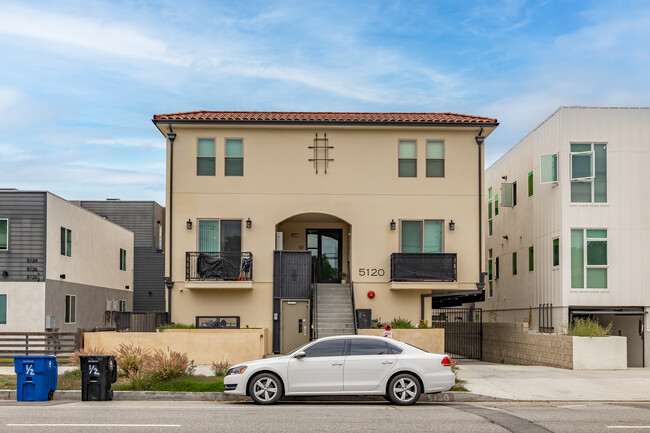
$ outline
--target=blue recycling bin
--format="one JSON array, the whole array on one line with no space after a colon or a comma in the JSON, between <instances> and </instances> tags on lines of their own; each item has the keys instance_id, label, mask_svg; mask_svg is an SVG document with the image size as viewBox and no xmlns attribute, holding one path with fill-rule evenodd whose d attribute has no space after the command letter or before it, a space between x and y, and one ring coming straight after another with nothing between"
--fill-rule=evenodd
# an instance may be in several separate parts
<instances>
[{"instance_id":1,"label":"blue recycling bin","mask_svg":"<svg viewBox=\"0 0 650 433\"><path fill-rule=\"evenodd\" d=\"M51 400L55 391L57 386L58 366L57 361L55 356L14 356L15 372L17 376L17 401L44 401Z\"/></svg>"}]
</instances>

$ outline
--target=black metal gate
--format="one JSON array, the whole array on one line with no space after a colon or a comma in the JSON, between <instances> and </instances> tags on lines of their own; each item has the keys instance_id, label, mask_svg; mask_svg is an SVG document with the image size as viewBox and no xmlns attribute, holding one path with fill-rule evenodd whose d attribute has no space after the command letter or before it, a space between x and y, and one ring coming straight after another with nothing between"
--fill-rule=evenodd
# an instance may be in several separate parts
<instances>
[{"instance_id":1,"label":"black metal gate","mask_svg":"<svg viewBox=\"0 0 650 433\"><path fill-rule=\"evenodd\" d=\"M482 308L441 308L439 309L433 309L432 318L432 326L445 329L445 352L455 359L482 359Z\"/></svg>"}]
</instances>

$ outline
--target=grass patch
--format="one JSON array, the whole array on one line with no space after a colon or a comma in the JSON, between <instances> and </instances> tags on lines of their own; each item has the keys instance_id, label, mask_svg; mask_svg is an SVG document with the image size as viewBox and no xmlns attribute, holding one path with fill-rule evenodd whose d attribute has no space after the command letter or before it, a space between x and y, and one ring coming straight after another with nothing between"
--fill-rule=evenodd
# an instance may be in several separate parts
<instances>
[{"instance_id":1,"label":"grass patch","mask_svg":"<svg viewBox=\"0 0 650 433\"><path fill-rule=\"evenodd\" d=\"M190 376L184 375L170 380L143 380L135 383L127 381L120 383L113 384L112 388L116 390L128 391L133 390L160 391L181 392L222 392L226 390L222 378L211 376Z\"/></svg>"},{"instance_id":2,"label":"grass patch","mask_svg":"<svg viewBox=\"0 0 650 433\"><path fill-rule=\"evenodd\" d=\"M589 318L577 318L572 325L569 326L569 335L573 336L590 337L604 337L612 334L613 323L611 322L605 327L601 326L597 320Z\"/></svg>"}]
</instances>

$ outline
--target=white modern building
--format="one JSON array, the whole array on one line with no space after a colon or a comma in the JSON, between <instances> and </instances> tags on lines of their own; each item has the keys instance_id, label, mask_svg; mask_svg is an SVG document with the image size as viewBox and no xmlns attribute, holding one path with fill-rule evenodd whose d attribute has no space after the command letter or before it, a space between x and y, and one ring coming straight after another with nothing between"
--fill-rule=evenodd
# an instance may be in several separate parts
<instances>
[{"instance_id":1,"label":"white modern building","mask_svg":"<svg viewBox=\"0 0 650 433\"><path fill-rule=\"evenodd\" d=\"M134 236L132 232L96 214L75 205L49 192L31 192L3 189L0 193L0 332L41 332L48 330L73 331L77 329L109 326L113 324L117 310L125 311L132 308Z\"/></svg>"},{"instance_id":2,"label":"white modern building","mask_svg":"<svg viewBox=\"0 0 650 433\"><path fill-rule=\"evenodd\" d=\"M603 324L613 323L613 334L628 337L628 366L650 366L650 344L643 342L649 336L650 288L645 285L650 279L650 266L646 266L650 251L650 108L561 107L489 168L486 172L486 186L488 222L487 251L488 284L485 302L476 305L485 308L485 321L508 322L529 322L531 330L562 332L575 317L594 316Z\"/></svg>"}]
</instances>

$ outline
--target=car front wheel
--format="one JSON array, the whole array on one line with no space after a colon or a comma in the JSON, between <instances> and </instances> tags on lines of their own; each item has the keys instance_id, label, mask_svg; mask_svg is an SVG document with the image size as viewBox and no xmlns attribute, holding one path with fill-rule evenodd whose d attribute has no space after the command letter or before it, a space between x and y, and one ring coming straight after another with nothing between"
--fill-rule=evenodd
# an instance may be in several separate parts
<instances>
[{"instance_id":1,"label":"car front wheel","mask_svg":"<svg viewBox=\"0 0 650 433\"><path fill-rule=\"evenodd\" d=\"M411 405L417 402L421 394L421 390L419 382L413 375L406 373L395 376L389 383L388 390L388 396L393 403L399 405Z\"/></svg>"},{"instance_id":2,"label":"car front wheel","mask_svg":"<svg viewBox=\"0 0 650 433\"><path fill-rule=\"evenodd\" d=\"M274 404L282 397L283 391L282 383L276 375L269 373L261 373L254 377L249 384L249 394L253 401L258 404Z\"/></svg>"}]
</instances>

